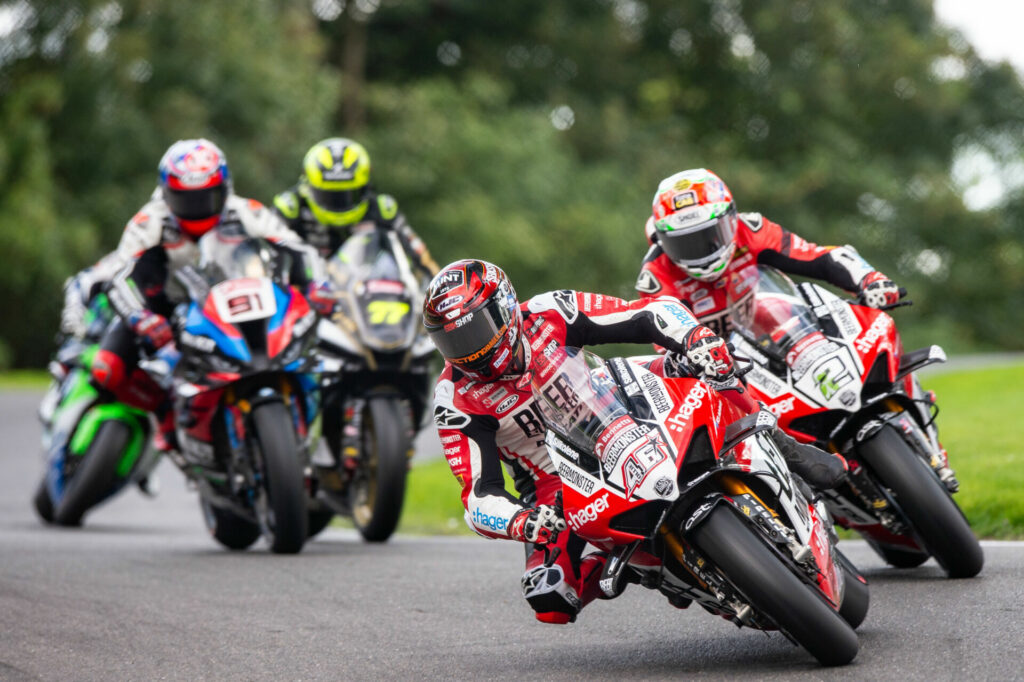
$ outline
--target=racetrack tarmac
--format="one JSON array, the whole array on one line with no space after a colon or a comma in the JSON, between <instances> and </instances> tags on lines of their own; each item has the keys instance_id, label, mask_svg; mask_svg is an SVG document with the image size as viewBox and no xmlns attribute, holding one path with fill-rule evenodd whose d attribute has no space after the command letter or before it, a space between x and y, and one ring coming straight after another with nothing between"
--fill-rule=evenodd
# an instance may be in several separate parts
<instances>
[{"instance_id":1,"label":"racetrack tarmac","mask_svg":"<svg viewBox=\"0 0 1024 682\"><path fill-rule=\"evenodd\" d=\"M708 679L993 680L1024 679L1024 543L985 543L986 567L977 579L950 582L932 561L909 572L886 568L863 543L844 541L841 546L871 580L872 607L860 633L861 653L851 666L827 670L779 635L739 629L694 607L680 612L655 593L631 585L619 599L592 603L574 625L558 627L535 622L519 591L523 551L513 543L470 538L399 537L384 545L365 545L350 531L330 529L297 556L272 556L261 543L245 554L225 552L205 534L195 497L175 469L164 463L159 471L164 490L156 500L145 499L132 489L88 517L84 529L47 529L36 518L28 502L41 471L34 411L37 392L0 393L0 672L0 680L220 679L281 680L451 679L458 680Z\"/></svg>"}]
</instances>

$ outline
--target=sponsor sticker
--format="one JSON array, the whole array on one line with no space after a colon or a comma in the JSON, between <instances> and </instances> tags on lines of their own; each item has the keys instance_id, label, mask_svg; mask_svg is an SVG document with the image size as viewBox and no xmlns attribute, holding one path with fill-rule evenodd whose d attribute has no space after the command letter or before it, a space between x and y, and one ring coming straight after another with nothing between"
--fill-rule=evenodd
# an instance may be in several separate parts
<instances>
[{"instance_id":1,"label":"sponsor sticker","mask_svg":"<svg viewBox=\"0 0 1024 682\"><path fill-rule=\"evenodd\" d=\"M583 508L577 511L567 511L566 518L570 526L574 531L578 530L585 524L589 522L596 521L599 515L608 509L608 493L606 492Z\"/></svg>"},{"instance_id":2,"label":"sponsor sticker","mask_svg":"<svg viewBox=\"0 0 1024 682\"><path fill-rule=\"evenodd\" d=\"M559 463L558 472L563 483L576 490L582 494L588 496L593 492L595 485L595 481L578 470L570 466L563 462Z\"/></svg>"}]
</instances>

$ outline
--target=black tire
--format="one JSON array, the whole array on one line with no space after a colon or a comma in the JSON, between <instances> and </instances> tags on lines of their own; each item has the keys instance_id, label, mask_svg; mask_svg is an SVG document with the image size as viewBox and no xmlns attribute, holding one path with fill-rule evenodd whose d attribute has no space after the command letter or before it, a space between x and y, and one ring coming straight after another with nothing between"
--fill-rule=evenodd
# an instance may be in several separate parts
<instances>
[{"instance_id":1,"label":"black tire","mask_svg":"<svg viewBox=\"0 0 1024 682\"><path fill-rule=\"evenodd\" d=\"M408 452L411 446L401 404L398 400L389 398L371 398L367 403L367 410L363 420L362 448L359 467L349 489L353 523L367 542L384 542L391 536L398 524L402 511L408 466Z\"/></svg>"},{"instance_id":2,"label":"black tire","mask_svg":"<svg viewBox=\"0 0 1024 682\"><path fill-rule=\"evenodd\" d=\"M51 498L49 494L46 482L46 476L44 476L37 489L33 499L33 505L37 513L42 520L47 523L54 523L54 510Z\"/></svg>"},{"instance_id":3,"label":"black tire","mask_svg":"<svg viewBox=\"0 0 1024 682\"><path fill-rule=\"evenodd\" d=\"M858 453L869 466L879 482L891 492L897 503L921 540L950 578L964 578L976 576L983 567L984 559L982 550L965 517L944 486L900 434L891 427L886 427L858 446Z\"/></svg>"},{"instance_id":4,"label":"black tire","mask_svg":"<svg viewBox=\"0 0 1024 682\"><path fill-rule=\"evenodd\" d=\"M200 504L206 526L213 538L226 548L237 551L247 549L262 535L259 525L240 517L230 510L212 505L209 501L201 498Z\"/></svg>"},{"instance_id":5,"label":"black tire","mask_svg":"<svg viewBox=\"0 0 1024 682\"><path fill-rule=\"evenodd\" d=\"M309 511L307 534L307 539L311 539L328 527L335 515L333 511L326 510Z\"/></svg>"},{"instance_id":6,"label":"black tire","mask_svg":"<svg viewBox=\"0 0 1024 682\"><path fill-rule=\"evenodd\" d=\"M117 482L116 468L131 438L131 431L127 425L117 420L108 420L102 424L77 465L61 500L54 508L53 518L55 523L65 526L80 526L86 512L102 500L111 490Z\"/></svg>"},{"instance_id":7,"label":"black tire","mask_svg":"<svg viewBox=\"0 0 1024 682\"><path fill-rule=\"evenodd\" d=\"M850 625L817 594L794 574L738 516L729 506L720 505L712 511L702 523L689 533L689 537L700 552L716 566L759 613L766 615L824 665L844 665L853 660L859 651L859 640Z\"/></svg>"},{"instance_id":8,"label":"black tire","mask_svg":"<svg viewBox=\"0 0 1024 682\"><path fill-rule=\"evenodd\" d=\"M871 540L867 540L869 544L880 557L893 567L904 569L914 568L924 563L931 556L926 552L922 552L913 550L896 548L880 544Z\"/></svg>"},{"instance_id":9,"label":"black tire","mask_svg":"<svg viewBox=\"0 0 1024 682\"><path fill-rule=\"evenodd\" d=\"M255 407L252 412L252 426L262 462L262 469L266 500L266 532L271 551L278 553L297 553L301 550L307 538L308 526L308 505L302 470L298 457L298 447L291 416L286 406L279 402L268 402Z\"/></svg>"},{"instance_id":10,"label":"black tire","mask_svg":"<svg viewBox=\"0 0 1024 682\"><path fill-rule=\"evenodd\" d=\"M858 628L864 621L868 612L870 603L870 592L867 580L860 573L850 560L837 550L837 562L843 573L845 587L842 601L839 611L840 616L854 629Z\"/></svg>"}]
</instances>

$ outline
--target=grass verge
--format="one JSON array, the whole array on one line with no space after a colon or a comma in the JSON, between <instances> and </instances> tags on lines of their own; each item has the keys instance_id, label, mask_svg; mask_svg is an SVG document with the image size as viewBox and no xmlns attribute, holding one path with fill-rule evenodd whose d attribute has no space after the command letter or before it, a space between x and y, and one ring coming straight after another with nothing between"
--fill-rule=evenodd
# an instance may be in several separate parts
<instances>
[{"instance_id":1,"label":"grass verge","mask_svg":"<svg viewBox=\"0 0 1024 682\"><path fill-rule=\"evenodd\" d=\"M49 373L44 370L13 370L0 373L0 389L4 390L15 389L45 389L48 385L51 379Z\"/></svg>"},{"instance_id":2,"label":"grass verge","mask_svg":"<svg viewBox=\"0 0 1024 682\"><path fill-rule=\"evenodd\" d=\"M1024 539L1024 453L1024 420L1018 415L1018 406L1024 405L1024 365L944 374L923 379L924 387L936 392L941 412L938 418L941 439L961 483L961 489L954 498L964 511L976 533L983 538L1006 539ZM439 459L416 465L410 472L404 511L398 532L414 534L473 534L464 523L459 488L444 459Z\"/></svg>"}]
</instances>

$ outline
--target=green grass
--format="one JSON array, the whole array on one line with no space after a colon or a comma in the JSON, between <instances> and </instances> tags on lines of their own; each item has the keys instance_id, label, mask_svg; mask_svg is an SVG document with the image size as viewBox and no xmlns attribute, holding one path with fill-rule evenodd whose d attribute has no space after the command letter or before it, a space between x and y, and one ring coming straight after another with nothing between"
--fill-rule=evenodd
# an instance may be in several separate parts
<instances>
[{"instance_id":1,"label":"green grass","mask_svg":"<svg viewBox=\"0 0 1024 682\"><path fill-rule=\"evenodd\" d=\"M922 382L925 388L936 392L941 412L938 418L941 439L961 483L961 488L954 498L967 515L975 532L985 538L1024 539L1024 417L1019 411L1024 405L1024 365L1013 367L954 373L925 378ZM459 487L443 458L415 466L409 474L406 502L398 532L416 534L473 534L464 523Z\"/></svg>"},{"instance_id":2,"label":"green grass","mask_svg":"<svg viewBox=\"0 0 1024 682\"><path fill-rule=\"evenodd\" d=\"M45 389L51 380L49 373L44 370L13 370L0 373L0 389L6 390L13 389Z\"/></svg>"}]
</instances>

